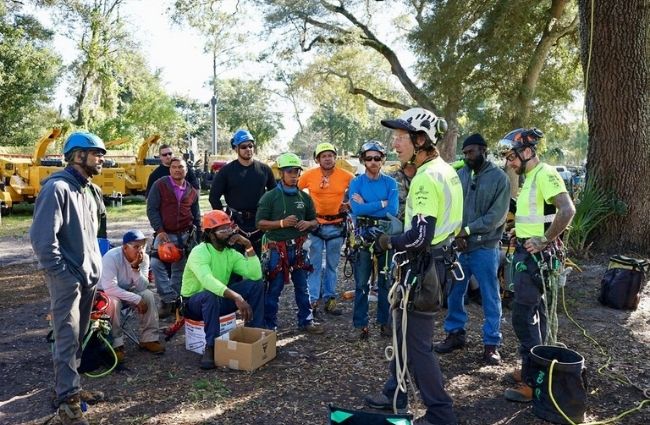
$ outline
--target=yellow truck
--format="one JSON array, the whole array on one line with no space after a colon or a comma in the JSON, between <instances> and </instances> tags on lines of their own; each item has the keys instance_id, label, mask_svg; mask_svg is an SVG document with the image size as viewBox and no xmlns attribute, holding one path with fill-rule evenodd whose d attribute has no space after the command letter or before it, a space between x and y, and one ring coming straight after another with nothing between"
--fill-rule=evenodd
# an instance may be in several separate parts
<instances>
[{"instance_id":1,"label":"yellow truck","mask_svg":"<svg viewBox=\"0 0 650 425\"><path fill-rule=\"evenodd\" d=\"M64 161L60 155L47 155L47 148L62 135L61 129L53 128L38 140L32 155L0 153L0 205L3 213L10 211L14 204L22 202L34 202L41 188L41 182L51 174L64 168ZM149 146L157 142L160 136L152 136L142 143L137 158L129 163L121 164L111 160L107 157L102 173L93 178L93 182L100 186L104 195L110 199L120 199L125 195L144 191L149 174L155 169L156 165L146 165L146 157ZM117 144L117 141L108 143Z\"/></svg>"}]
</instances>

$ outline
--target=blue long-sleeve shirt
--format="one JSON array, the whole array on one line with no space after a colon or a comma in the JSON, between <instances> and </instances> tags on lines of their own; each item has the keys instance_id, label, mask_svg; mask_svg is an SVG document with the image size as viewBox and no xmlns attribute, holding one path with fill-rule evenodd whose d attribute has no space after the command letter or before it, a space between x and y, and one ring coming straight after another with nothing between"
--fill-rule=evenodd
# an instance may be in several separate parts
<instances>
[{"instance_id":1,"label":"blue long-sleeve shirt","mask_svg":"<svg viewBox=\"0 0 650 425\"><path fill-rule=\"evenodd\" d=\"M396 217L399 206L399 192L397 183L395 179L387 175L380 173L377 179L371 179L364 173L352 179L348 190L352 214L355 219L359 216L364 216L385 219L388 213ZM365 202L361 203L354 201L353 196L358 193ZM382 208L381 203L382 200L387 200L388 204Z\"/></svg>"}]
</instances>

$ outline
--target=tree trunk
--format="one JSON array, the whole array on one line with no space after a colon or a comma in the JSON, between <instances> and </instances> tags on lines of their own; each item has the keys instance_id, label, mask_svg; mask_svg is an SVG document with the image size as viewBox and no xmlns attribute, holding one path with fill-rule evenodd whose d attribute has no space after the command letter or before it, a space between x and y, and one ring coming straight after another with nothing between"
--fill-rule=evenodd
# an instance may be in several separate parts
<instances>
[{"instance_id":1,"label":"tree trunk","mask_svg":"<svg viewBox=\"0 0 650 425\"><path fill-rule=\"evenodd\" d=\"M627 204L628 210L624 217L616 216L607 220L601 231L603 237L598 240L601 247L618 248L625 252L636 251L647 256L650 251L650 221L647 216L650 205L649 173L650 164L650 6L647 0L593 0L593 33L591 29L592 0L579 0L580 16L581 55L586 84L586 110L588 119L589 137L587 172L589 178L597 178L600 186L604 189L612 191L616 197ZM593 46L590 53L590 38Z\"/></svg>"}]
</instances>

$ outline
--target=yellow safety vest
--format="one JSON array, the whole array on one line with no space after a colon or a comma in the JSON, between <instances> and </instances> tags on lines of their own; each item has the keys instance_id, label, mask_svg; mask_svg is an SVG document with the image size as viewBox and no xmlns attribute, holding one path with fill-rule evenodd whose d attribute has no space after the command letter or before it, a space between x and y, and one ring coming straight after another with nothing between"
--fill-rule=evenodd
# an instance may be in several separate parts
<instances>
[{"instance_id":1,"label":"yellow safety vest","mask_svg":"<svg viewBox=\"0 0 650 425\"><path fill-rule=\"evenodd\" d=\"M463 194L461 182L455 170L439 157L426 163L419 167L411 183L406 201L405 216L405 229L410 230L413 216L420 214L424 216L432 216L436 218L435 233L431 244L436 245L459 232L462 224L463 206Z\"/></svg>"},{"instance_id":2,"label":"yellow safety vest","mask_svg":"<svg viewBox=\"0 0 650 425\"><path fill-rule=\"evenodd\" d=\"M524 184L518 196L515 218L515 231L518 238L540 237L544 235L545 231L555 219L556 208L551 200L558 194L567 192L564 182L555 168L542 162L526 173Z\"/></svg>"}]
</instances>

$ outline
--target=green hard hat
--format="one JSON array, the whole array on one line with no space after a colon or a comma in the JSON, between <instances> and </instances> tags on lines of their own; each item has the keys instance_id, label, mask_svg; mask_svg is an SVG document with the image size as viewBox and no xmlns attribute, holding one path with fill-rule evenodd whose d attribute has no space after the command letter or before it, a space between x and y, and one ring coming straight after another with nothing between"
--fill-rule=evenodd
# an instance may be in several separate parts
<instances>
[{"instance_id":1,"label":"green hard hat","mask_svg":"<svg viewBox=\"0 0 650 425\"><path fill-rule=\"evenodd\" d=\"M321 152L330 151L334 153L336 156L337 152L335 146L330 143L326 142L325 142L318 144L316 147L313 155L314 159L317 159Z\"/></svg>"},{"instance_id":2,"label":"green hard hat","mask_svg":"<svg viewBox=\"0 0 650 425\"><path fill-rule=\"evenodd\" d=\"M279 169L288 168L298 168L303 169L301 160L296 154L288 152L290 153L284 153L278 156L276 160L277 165Z\"/></svg>"}]
</instances>

